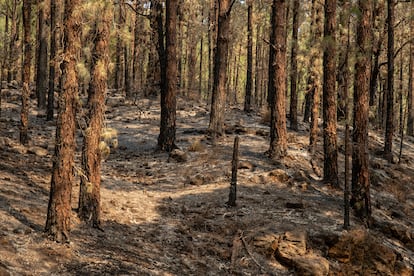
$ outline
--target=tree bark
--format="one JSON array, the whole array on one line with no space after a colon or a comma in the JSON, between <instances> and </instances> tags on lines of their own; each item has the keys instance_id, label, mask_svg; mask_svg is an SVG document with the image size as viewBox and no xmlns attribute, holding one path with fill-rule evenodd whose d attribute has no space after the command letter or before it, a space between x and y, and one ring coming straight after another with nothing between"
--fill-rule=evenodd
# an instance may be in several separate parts
<instances>
[{"instance_id":1,"label":"tree bark","mask_svg":"<svg viewBox=\"0 0 414 276\"><path fill-rule=\"evenodd\" d=\"M368 118L369 104L368 100L371 58L370 48L371 14L371 0L359 0L358 3L359 12L357 26L356 44L360 46L357 48L355 70L354 99L353 147L352 162L352 194L351 205L355 211L355 215L369 224L371 213L370 188L369 169L368 134Z\"/></svg>"},{"instance_id":2,"label":"tree bark","mask_svg":"<svg viewBox=\"0 0 414 276\"><path fill-rule=\"evenodd\" d=\"M161 108L160 131L158 139L158 146L160 150L168 151L169 152L175 148L176 148L175 142L176 134L176 105L177 83L177 72L176 35L177 14L178 0L166 0L166 39L165 54L163 58L160 57L161 63L165 70L161 68L163 76L162 75L161 96Z\"/></svg>"},{"instance_id":3,"label":"tree bark","mask_svg":"<svg viewBox=\"0 0 414 276\"><path fill-rule=\"evenodd\" d=\"M210 134L215 137L221 136L224 132L224 120L226 100L226 91L227 73L228 57L230 22L230 16L231 10L234 0L218 0L218 18L217 37L216 50L214 54L214 77L211 108L210 116L209 129Z\"/></svg>"},{"instance_id":4,"label":"tree bark","mask_svg":"<svg viewBox=\"0 0 414 276\"><path fill-rule=\"evenodd\" d=\"M298 41L298 35L299 23L298 16L299 18L300 0L293 0L293 11L292 34L291 59L290 85L290 113L289 111L290 117L290 127L294 130L298 130L298 113L297 109L298 101L297 86L298 72L297 63Z\"/></svg>"},{"instance_id":5,"label":"tree bark","mask_svg":"<svg viewBox=\"0 0 414 276\"><path fill-rule=\"evenodd\" d=\"M388 33L387 66L387 73L388 71L387 80L387 107L385 140L384 151L384 156L387 160L391 162L393 158L392 148L393 144L394 124L394 0L387 0L387 6L388 14L387 19Z\"/></svg>"},{"instance_id":6,"label":"tree bark","mask_svg":"<svg viewBox=\"0 0 414 276\"><path fill-rule=\"evenodd\" d=\"M79 198L79 216L84 222L91 223L93 227L100 228L100 194L101 172L101 165L100 136L102 131L105 102L105 95L107 87L107 76L109 61L109 45L110 29L112 21L112 3L108 0L104 2L104 6L100 8L96 11L96 18L94 34L94 45L91 69L91 79L88 92L88 102L87 104L89 112L87 120L87 127L83 139L82 162L82 168L84 173L81 178Z\"/></svg>"},{"instance_id":7,"label":"tree bark","mask_svg":"<svg viewBox=\"0 0 414 276\"><path fill-rule=\"evenodd\" d=\"M279 158L284 157L287 153L287 140L286 117L286 108L285 104L286 94L286 34L285 30L286 26L286 0L273 0L272 7L272 17L273 21L271 23L272 29L271 31L274 38L274 44L270 44L270 52L274 53L268 56L274 59L269 64L274 68L268 71L273 73L273 75L269 75L270 82L269 83L272 87L268 89L274 93L270 95L271 105L270 146L268 153L270 158Z\"/></svg>"},{"instance_id":8,"label":"tree bark","mask_svg":"<svg viewBox=\"0 0 414 276\"><path fill-rule=\"evenodd\" d=\"M29 138L28 132L29 122L29 108L30 86L31 64L32 57L31 32L31 20L32 0L24 0L22 8L23 10L23 16L24 38L24 50L23 73L22 77L23 85L21 100L22 101L21 114L20 137L20 143L24 145L28 144Z\"/></svg>"},{"instance_id":9,"label":"tree bark","mask_svg":"<svg viewBox=\"0 0 414 276\"><path fill-rule=\"evenodd\" d=\"M48 76L47 72L48 66L48 43L47 39L48 35L47 4L48 1L44 0L39 3L38 20L38 32L37 37L38 43L36 61L37 66L36 77L36 86L37 104L39 108L44 109L46 106L46 98L48 86Z\"/></svg>"},{"instance_id":10,"label":"tree bark","mask_svg":"<svg viewBox=\"0 0 414 276\"><path fill-rule=\"evenodd\" d=\"M52 176L48 209L45 231L52 239L58 242L65 242L69 241L70 222L71 212L71 195L73 179L74 154L75 150L75 120L78 92L78 81L76 71L77 58L80 42L81 21L80 12L75 9L80 7L81 0L65 0L64 33L64 44L63 61L61 66L62 72L62 91L59 97L59 109L57 121L55 149L53 160Z\"/></svg>"},{"instance_id":11,"label":"tree bark","mask_svg":"<svg viewBox=\"0 0 414 276\"><path fill-rule=\"evenodd\" d=\"M309 144L311 153L314 154L316 150L319 132L319 127L318 123L319 119L319 112L321 84L321 71L320 64L321 56L318 50L314 48L311 53L310 70L308 80L308 85L310 89L310 96L312 97L311 104L311 112L310 116L311 118ZM323 28L322 9L322 5L315 0L313 0L312 3L314 11L314 15L311 26L312 36L312 41L309 42L315 47L315 45L321 45L321 40Z\"/></svg>"},{"instance_id":12,"label":"tree bark","mask_svg":"<svg viewBox=\"0 0 414 276\"><path fill-rule=\"evenodd\" d=\"M336 7L336 0L325 0L325 12L324 39L326 44L324 49L323 66L324 71L323 78L323 115L324 149L324 182L329 183L335 187L339 187L338 178L338 160L337 137L337 128L336 79Z\"/></svg>"},{"instance_id":13,"label":"tree bark","mask_svg":"<svg viewBox=\"0 0 414 276\"><path fill-rule=\"evenodd\" d=\"M253 40L252 35L253 29L252 14L253 6L252 1L248 1L248 11L247 34L247 60L246 81L245 94L244 111L246 112L250 112L252 108L251 106L252 102L253 79Z\"/></svg>"},{"instance_id":14,"label":"tree bark","mask_svg":"<svg viewBox=\"0 0 414 276\"><path fill-rule=\"evenodd\" d=\"M58 22L60 17L57 13L60 13L61 0L56 0L54 1L50 1L50 51L49 76L48 92L47 107L47 120L49 121L53 120L54 114L54 108L55 96L54 98L55 87L56 69L58 68L58 64L56 58L57 49L58 45L57 40L58 42L58 34L60 31Z\"/></svg>"},{"instance_id":15,"label":"tree bark","mask_svg":"<svg viewBox=\"0 0 414 276\"><path fill-rule=\"evenodd\" d=\"M410 49L410 55L409 76L408 99L408 107L407 130L407 135L414 136L414 19L411 19L410 26L410 36L411 40ZM414 1L411 1L411 14L414 14Z\"/></svg>"}]
</instances>

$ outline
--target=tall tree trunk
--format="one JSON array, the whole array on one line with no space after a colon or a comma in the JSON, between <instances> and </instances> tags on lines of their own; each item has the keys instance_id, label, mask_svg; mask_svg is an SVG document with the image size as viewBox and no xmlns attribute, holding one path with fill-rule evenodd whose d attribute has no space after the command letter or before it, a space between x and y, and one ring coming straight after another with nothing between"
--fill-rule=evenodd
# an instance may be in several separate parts
<instances>
[{"instance_id":1,"label":"tall tree trunk","mask_svg":"<svg viewBox=\"0 0 414 276\"><path fill-rule=\"evenodd\" d=\"M262 50L261 47L261 43L259 42L260 38L261 28L260 24L257 24L256 31L256 36L255 57L255 68L254 72L255 76L254 78L255 82L254 89L255 93L254 94L255 104L256 106L260 106L262 101L261 96L261 86L262 72L263 68L261 68L262 59L261 54Z\"/></svg>"},{"instance_id":2,"label":"tall tree trunk","mask_svg":"<svg viewBox=\"0 0 414 276\"><path fill-rule=\"evenodd\" d=\"M161 68L160 61L160 50L163 54L164 50L158 47L164 47L163 38L163 31L161 28L161 39L159 38L160 34L158 24L160 18L162 24L162 6L158 0L152 0L151 3L150 19L151 35L151 45L154 47L149 51L148 66L146 80L146 86L148 91L145 95L157 95L160 89L161 78L161 74L160 69ZM161 40L163 44L159 45ZM156 51L152 50L155 49Z\"/></svg>"},{"instance_id":3,"label":"tall tree trunk","mask_svg":"<svg viewBox=\"0 0 414 276\"><path fill-rule=\"evenodd\" d=\"M13 3L11 7L10 21L10 33L8 49L8 54L9 56L7 60L7 82L9 83L16 78L17 62L18 56L18 47L17 43L19 39L18 37L19 35L18 28L19 30L18 10L17 12L19 0L13 0Z\"/></svg>"},{"instance_id":4,"label":"tall tree trunk","mask_svg":"<svg viewBox=\"0 0 414 276\"><path fill-rule=\"evenodd\" d=\"M371 8L372 4L371 0L359 0L358 3L359 12L357 26L357 33L356 42L358 46L356 56L354 94L354 112L353 135L352 173L352 193L351 206L354 208L356 216L360 218L369 224L371 213L370 188L369 169L368 134L368 118L369 104L368 100L371 58L370 49L371 14Z\"/></svg>"},{"instance_id":5,"label":"tall tree trunk","mask_svg":"<svg viewBox=\"0 0 414 276\"><path fill-rule=\"evenodd\" d=\"M45 232L54 240L60 242L65 242L69 241L70 222L71 212L71 195L73 179L74 154L75 150L75 118L78 93L78 81L76 71L78 48L80 44L80 39L81 23L80 12L76 10L80 8L81 0L65 0L64 33L64 47L62 69L62 80L63 84L59 99L59 109L57 121L55 151L53 161L52 175L47 217Z\"/></svg>"},{"instance_id":6,"label":"tall tree trunk","mask_svg":"<svg viewBox=\"0 0 414 276\"><path fill-rule=\"evenodd\" d=\"M290 86L290 127L294 130L298 130L298 113L297 108L298 102L297 85L298 73L297 62L298 40L298 35L299 23L298 16L299 18L300 0L293 0L293 12L292 35L291 58Z\"/></svg>"},{"instance_id":7,"label":"tall tree trunk","mask_svg":"<svg viewBox=\"0 0 414 276\"><path fill-rule=\"evenodd\" d=\"M229 41L230 23L230 16L231 10L234 0L218 0L218 19L216 51L214 57L214 81L213 85L211 109L209 127L209 131L214 137L221 136L224 132L224 120L226 100L226 88L227 76L228 54Z\"/></svg>"},{"instance_id":8,"label":"tall tree trunk","mask_svg":"<svg viewBox=\"0 0 414 276\"><path fill-rule=\"evenodd\" d=\"M274 53L268 56L274 59L269 63L274 69L268 71L273 73L273 75L269 75L270 82L268 83L273 87L268 90L273 91L274 95L270 95L271 105L270 146L268 153L270 158L279 158L285 156L287 153L287 140L286 117L286 108L285 104L286 94L286 34L285 30L286 26L286 0L273 0L272 7L272 17L271 27L272 25L271 35L274 39L274 44L270 44L270 52Z\"/></svg>"},{"instance_id":9,"label":"tall tree trunk","mask_svg":"<svg viewBox=\"0 0 414 276\"><path fill-rule=\"evenodd\" d=\"M268 61L268 76L267 83L268 81L267 92L267 98L266 98L269 109L271 109L273 104L273 100L272 98L275 94L276 92L274 91L275 87L273 83L274 81L272 76L274 76L274 70L275 66L274 65L275 59L274 54L275 56L275 51L274 47L275 43L275 32L271 29L269 42L270 44L269 51L268 56L269 54ZM276 6L273 0L271 15L271 24L275 24L272 22L276 22L277 19L273 17L276 16L277 11L276 10Z\"/></svg>"},{"instance_id":10,"label":"tall tree trunk","mask_svg":"<svg viewBox=\"0 0 414 276\"><path fill-rule=\"evenodd\" d=\"M21 114L20 137L20 143L24 145L28 144L29 138L28 134L29 120L29 107L30 87L31 65L32 56L31 33L31 20L32 0L24 0L22 8L23 8L23 16L24 38L24 56L23 73L22 77L23 85L21 100L22 100Z\"/></svg>"},{"instance_id":11,"label":"tall tree trunk","mask_svg":"<svg viewBox=\"0 0 414 276\"><path fill-rule=\"evenodd\" d=\"M37 104L39 108L44 109L46 106L46 97L48 86L48 76L47 72L48 66L48 41L47 37L48 37L47 15L48 1L44 0L39 2L38 21L38 30L37 39L38 43L36 61L37 66L36 77L36 86Z\"/></svg>"},{"instance_id":12,"label":"tall tree trunk","mask_svg":"<svg viewBox=\"0 0 414 276\"><path fill-rule=\"evenodd\" d=\"M175 148L176 128L176 104L177 82L177 69L176 36L177 13L178 1L176 0L166 0L166 30L165 34L166 38L165 54L163 58L160 58L164 66L165 70L162 70L163 74L162 78L164 81L161 86L161 109L160 132L158 139L158 148L169 152Z\"/></svg>"},{"instance_id":13,"label":"tall tree trunk","mask_svg":"<svg viewBox=\"0 0 414 276\"><path fill-rule=\"evenodd\" d=\"M109 61L109 43L110 29L112 21L112 3L106 0L103 7L96 10L96 18L94 34L94 43L93 56L91 68L91 79L88 92L88 102L87 104L89 112L87 120L88 125L83 138L82 163L83 174L81 180L79 199L79 216L83 221L91 223L93 227L100 227L100 194L101 172L101 152L99 146L103 123L105 100L105 96L107 85L107 76Z\"/></svg>"},{"instance_id":14,"label":"tall tree trunk","mask_svg":"<svg viewBox=\"0 0 414 276\"><path fill-rule=\"evenodd\" d=\"M201 100L202 98L202 94L203 72L203 65L204 59L203 61L204 52L203 54L204 48L204 35L203 32L200 36L200 50L199 55L200 53L199 68L199 76L198 93ZM204 19L204 8L202 4L201 9L201 23L203 23Z\"/></svg>"},{"instance_id":15,"label":"tall tree trunk","mask_svg":"<svg viewBox=\"0 0 414 276\"><path fill-rule=\"evenodd\" d=\"M54 1L50 1L50 52L49 75L48 91L47 108L47 120L49 121L53 120L54 114L54 108L55 96L54 98L56 72L59 67L56 59L57 55L58 39L60 31L58 22L60 18L59 14L61 10L61 0L56 0Z\"/></svg>"},{"instance_id":16,"label":"tall tree trunk","mask_svg":"<svg viewBox=\"0 0 414 276\"><path fill-rule=\"evenodd\" d=\"M325 13L324 36L326 45L324 49L323 66L323 120L324 154L324 182L329 183L334 186L339 187L338 178L338 160L337 137L337 122L336 87L336 15L336 0L325 0Z\"/></svg>"},{"instance_id":17,"label":"tall tree trunk","mask_svg":"<svg viewBox=\"0 0 414 276\"><path fill-rule=\"evenodd\" d=\"M407 130L407 134L413 136L414 136L414 19L412 18L411 17L410 28L410 37L411 41L410 46L410 55L409 74L409 78L408 99L408 107ZM414 14L414 1L412 1L411 4L411 14Z\"/></svg>"},{"instance_id":18,"label":"tall tree trunk","mask_svg":"<svg viewBox=\"0 0 414 276\"><path fill-rule=\"evenodd\" d=\"M122 72L124 72L122 69L123 55L124 45L121 35L121 30L124 26L125 23L124 16L123 12L124 0L122 0L118 2L118 12L116 20L117 24L116 48L115 75L115 87L114 85L115 90L120 90L123 86L123 76Z\"/></svg>"},{"instance_id":19,"label":"tall tree trunk","mask_svg":"<svg viewBox=\"0 0 414 276\"><path fill-rule=\"evenodd\" d=\"M246 81L245 94L244 111L246 112L250 112L252 108L251 106L252 102L253 79L253 40L252 31L253 33L252 14L253 6L252 1L248 1L248 11L247 34L247 60Z\"/></svg>"},{"instance_id":20,"label":"tall tree trunk","mask_svg":"<svg viewBox=\"0 0 414 276\"><path fill-rule=\"evenodd\" d=\"M395 6L394 0L387 0L387 6L388 14L387 18L388 34L387 64L387 73L388 71L387 80L387 108L385 140L384 151L384 156L387 160L391 162L393 158L392 149L393 142L394 124L394 4Z\"/></svg>"},{"instance_id":21,"label":"tall tree trunk","mask_svg":"<svg viewBox=\"0 0 414 276\"><path fill-rule=\"evenodd\" d=\"M310 73L308 79L308 84L310 88L310 92L312 97L311 113L310 138L309 143L311 152L315 154L319 132L319 128L318 124L319 118L319 112L321 84L321 73L320 62L321 56L318 50L314 48L311 53L310 69ZM323 27L322 10L322 5L315 0L313 0L312 3L314 11L314 19L312 22L312 38L313 42L311 41L314 45L320 45L321 41Z\"/></svg>"},{"instance_id":22,"label":"tall tree trunk","mask_svg":"<svg viewBox=\"0 0 414 276\"><path fill-rule=\"evenodd\" d=\"M142 39L140 38L143 26L142 27L142 22L140 18L139 12L140 12L141 5L140 1L136 1L135 8L134 31L133 51L132 72L132 77L133 87L135 91L137 91L141 90L142 83L142 79L138 80L139 76L139 72L143 71L144 69L139 62L140 54L141 54L140 47L140 41L142 44Z\"/></svg>"}]
</instances>

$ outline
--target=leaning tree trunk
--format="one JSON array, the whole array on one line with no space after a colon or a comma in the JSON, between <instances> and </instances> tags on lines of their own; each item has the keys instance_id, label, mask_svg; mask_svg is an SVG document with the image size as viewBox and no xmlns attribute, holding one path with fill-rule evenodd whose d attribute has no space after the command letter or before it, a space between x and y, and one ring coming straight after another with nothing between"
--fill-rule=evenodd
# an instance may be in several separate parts
<instances>
[{"instance_id":1,"label":"leaning tree trunk","mask_svg":"<svg viewBox=\"0 0 414 276\"><path fill-rule=\"evenodd\" d=\"M100 194L101 172L101 153L99 145L100 141L100 135L102 131L105 102L105 95L107 87L107 76L109 61L109 45L110 29L112 21L112 3L108 0L104 2L104 6L97 10L95 24L93 58L91 68L91 79L88 92L88 101L87 105L89 110L88 119L88 125L84 135L84 142L82 154L82 165L83 173L81 180L79 199L79 216L83 221L91 223L93 227L100 228Z\"/></svg>"},{"instance_id":2,"label":"leaning tree trunk","mask_svg":"<svg viewBox=\"0 0 414 276\"><path fill-rule=\"evenodd\" d=\"M22 7L23 9L23 16L24 38L24 52L23 73L22 77L23 85L21 100L22 100L21 115L20 138L20 143L24 145L28 144L29 138L28 134L29 116L29 108L30 86L31 62L32 57L31 34L31 18L32 0L25 0Z\"/></svg>"},{"instance_id":3,"label":"leaning tree trunk","mask_svg":"<svg viewBox=\"0 0 414 276\"><path fill-rule=\"evenodd\" d=\"M60 242L67 242L69 238L71 210L71 195L73 179L74 158L75 148L75 119L78 91L78 81L76 71L78 48L80 44L81 19L80 12L75 9L80 7L81 0L65 0L64 33L64 47L62 69L62 80L63 84L59 99L59 109L57 121L55 149L53 160L52 176L48 209L45 231L53 240Z\"/></svg>"},{"instance_id":4,"label":"leaning tree trunk","mask_svg":"<svg viewBox=\"0 0 414 276\"><path fill-rule=\"evenodd\" d=\"M273 75L269 75L270 82L268 83L273 86L268 91L273 91L274 95L270 95L271 105L270 146L268 153L270 158L277 158L284 157L287 153L287 140L286 117L286 108L285 104L286 94L286 34L285 30L286 26L286 0L273 0L272 9L272 20L271 24L272 28L272 37L274 37L274 45L270 45L270 52L274 51L273 55L268 55L274 59L269 64L274 68L268 72L273 72Z\"/></svg>"},{"instance_id":5,"label":"leaning tree trunk","mask_svg":"<svg viewBox=\"0 0 414 276\"><path fill-rule=\"evenodd\" d=\"M213 85L211 109L209 127L209 131L213 137L221 136L224 132L224 119L226 100L226 90L227 74L228 56L230 25L230 13L234 0L218 0L218 16L217 39L216 49L214 57L214 80Z\"/></svg>"},{"instance_id":6,"label":"leaning tree trunk","mask_svg":"<svg viewBox=\"0 0 414 276\"><path fill-rule=\"evenodd\" d=\"M46 106L46 97L48 86L47 72L48 64L48 48L47 46L48 42L47 35L48 31L47 24L47 14L46 10L48 1L44 0L39 3L38 19L38 33L37 35L38 43L36 61L37 59L36 78L36 88L37 104L39 108L44 109Z\"/></svg>"},{"instance_id":7,"label":"leaning tree trunk","mask_svg":"<svg viewBox=\"0 0 414 276\"><path fill-rule=\"evenodd\" d=\"M325 44L323 62L323 126L324 148L324 182L332 185L338 187L338 160L337 137L337 113L336 80L336 41L335 37L336 23L336 0L325 0L325 17L324 32Z\"/></svg>"},{"instance_id":8,"label":"leaning tree trunk","mask_svg":"<svg viewBox=\"0 0 414 276\"><path fill-rule=\"evenodd\" d=\"M384 156L388 161L392 161L393 157L392 150L393 141L394 125L394 0L387 0L388 15L387 18L388 33L387 66L388 75L387 76L387 102L385 142L384 149Z\"/></svg>"},{"instance_id":9,"label":"leaning tree trunk","mask_svg":"<svg viewBox=\"0 0 414 276\"><path fill-rule=\"evenodd\" d=\"M371 15L371 0L359 0L358 5L360 12L357 24L357 34L356 41L359 46L357 48L355 70L354 99L354 110L352 168L352 194L351 205L354 209L357 216L369 224L371 213L370 188L369 169L368 136L369 89L370 69L371 62L370 47Z\"/></svg>"},{"instance_id":10,"label":"leaning tree trunk","mask_svg":"<svg viewBox=\"0 0 414 276\"><path fill-rule=\"evenodd\" d=\"M165 54L162 60L161 64L166 68L161 72L165 75L161 77L164 81L161 86L161 108L160 131L158 139L158 146L160 150L170 151L176 147L175 143L176 127L176 104L177 82L177 65L176 42L176 34L177 12L178 0L166 0L166 41Z\"/></svg>"},{"instance_id":11,"label":"leaning tree trunk","mask_svg":"<svg viewBox=\"0 0 414 276\"><path fill-rule=\"evenodd\" d=\"M253 44L252 31L253 33L252 14L253 6L252 1L248 1L248 11L247 34L247 38L248 36L247 45L247 60L246 81L245 94L244 111L246 112L250 112L251 110L252 95L253 85Z\"/></svg>"}]
</instances>

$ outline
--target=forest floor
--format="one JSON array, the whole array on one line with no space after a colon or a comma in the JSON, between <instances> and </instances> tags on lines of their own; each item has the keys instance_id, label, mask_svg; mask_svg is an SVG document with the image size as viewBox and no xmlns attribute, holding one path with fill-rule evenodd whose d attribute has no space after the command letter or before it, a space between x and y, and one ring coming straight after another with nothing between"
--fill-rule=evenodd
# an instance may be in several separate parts
<instances>
[{"instance_id":1,"label":"forest floor","mask_svg":"<svg viewBox=\"0 0 414 276\"><path fill-rule=\"evenodd\" d=\"M74 210L71 222L72 226L70 244L60 244L50 241L43 231L46 220L55 132L54 123L46 122L44 114L32 105L30 120L30 143L27 147L19 145L19 95L17 90L4 90L0 127L0 275L329 275L413 275L414 251L414 140L408 137L404 144L401 164L391 164L381 158L382 133L370 132L370 166L373 222L369 230L351 214L351 230L343 230L343 191L322 183L321 174L323 163L322 139L320 139L316 156L310 156L308 150L308 126L302 123L297 133L289 130L288 156L278 161L268 159L264 153L268 148L268 129L259 113L246 114L236 106L226 111L226 135L216 141L207 140L205 133L209 118L208 106L204 103L179 99L177 111L177 144L182 152L178 157L155 151L159 127L160 108L158 99L139 99L136 104L125 103L120 95L112 95L107 99L106 126L117 130L118 145L103 162L101 195L102 205L102 231L88 228L80 222ZM236 135L240 136L237 207L227 207L231 169L233 141ZM341 184L344 177L343 130L340 126L339 157ZM79 184L78 177L73 188L72 208L77 209ZM395 149L400 140L396 136ZM77 155L77 169L81 166ZM79 134L78 153L81 147Z\"/></svg>"}]
</instances>

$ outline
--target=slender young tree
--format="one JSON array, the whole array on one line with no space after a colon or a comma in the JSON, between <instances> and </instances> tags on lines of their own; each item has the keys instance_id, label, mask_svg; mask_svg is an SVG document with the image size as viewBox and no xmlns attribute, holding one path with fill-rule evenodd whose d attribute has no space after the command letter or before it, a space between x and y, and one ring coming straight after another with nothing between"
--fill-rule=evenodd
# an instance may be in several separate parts
<instances>
[{"instance_id":1,"label":"slender young tree","mask_svg":"<svg viewBox=\"0 0 414 276\"><path fill-rule=\"evenodd\" d=\"M354 111L352 159L352 195L351 204L357 216L369 224L371 213L370 188L369 169L368 134L369 89L370 71L371 60L370 45L371 39L370 32L371 30L372 0L358 0L358 6L359 10L357 26L356 42L358 46L356 55L354 93Z\"/></svg>"},{"instance_id":2,"label":"slender young tree","mask_svg":"<svg viewBox=\"0 0 414 276\"><path fill-rule=\"evenodd\" d=\"M337 114L336 79L336 31L336 0L325 0L324 44L325 43L323 59L323 120L324 154L324 182L329 183L334 186L338 186L338 160L337 137Z\"/></svg>"},{"instance_id":3,"label":"slender young tree","mask_svg":"<svg viewBox=\"0 0 414 276\"><path fill-rule=\"evenodd\" d=\"M247 34L247 60L246 81L245 94L244 111L246 112L250 112L251 110L252 95L253 83L253 40L252 35L253 29L252 18L253 4L251 0L247 1L248 7L248 11Z\"/></svg>"},{"instance_id":4,"label":"slender young tree","mask_svg":"<svg viewBox=\"0 0 414 276\"><path fill-rule=\"evenodd\" d=\"M170 151L176 147L175 143L176 133L176 104L177 82L177 70L176 37L177 12L178 0L166 0L166 39L165 54L160 57L161 65L166 69L162 69L161 98L161 108L160 131L158 139L158 146L160 150Z\"/></svg>"},{"instance_id":5,"label":"slender young tree","mask_svg":"<svg viewBox=\"0 0 414 276\"><path fill-rule=\"evenodd\" d=\"M392 161L393 157L392 151L394 128L394 11L395 5L394 0L387 0L387 8L388 12L387 19L388 37L387 60L387 83L386 96L387 100L386 119L385 145L384 146L384 156L388 161Z\"/></svg>"},{"instance_id":6,"label":"slender young tree","mask_svg":"<svg viewBox=\"0 0 414 276\"><path fill-rule=\"evenodd\" d=\"M23 10L23 18L24 40L24 52L23 73L22 77L23 85L21 100L22 100L21 114L20 137L20 143L24 145L28 144L29 138L28 132L29 122L29 108L30 86L31 64L32 57L31 32L31 18L32 4L32 0L24 0L22 8Z\"/></svg>"},{"instance_id":7,"label":"slender young tree","mask_svg":"<svg viewBox=\"0 0 414 276\"><path fill-rule=\"evenodd\" d=\"M274 69L268 71L274 74L268 76L272 81L268 83L273 86L269 91L273 91L274 94L270 96L271 104L270 147L268 152L270 158L277 158L284 157L287 153L287 140L286 117L286 108L285 104L286 94L286 24L286 0L273 0L272 7L272 12L274 12L271 17L272 19L271 25L272 27L271 34L274 38L274 44L270 44L270 52L274 51L273 55L269 55L274 59L269 63Z\"/></svg>"},{"instance_id":8,"label":"slender young tree","mask_svg":"<svg viewBox=\"0 0 414 276\"><path fill-rule=\"evenodd\" d=\"M300 0L293 0L293 11L292 34L291 59L290 85L290 113L289 111L290 117L290 128L294 130L298 130L298 113L297 109L298 101L297 87L298 69L297 55L298 49L298 35L299 23L298 16L299 18Z\"/></svg>"},{"instance_id":9,"label":"slender young tree","mask_svg":"<svg viewBox=\"0 0 414 276\"><path fill-rule=\"evenodd\" d=\"M82 164L83 173L81 180L79 199L79 216L83 221L91 223L93 227L100 228L100 194L101 172L101 152L99 147L100 139L100 135L102 131L105 102L105 95L107 87L107 77L109 61L109 43L110 29L112 21L112 2L99 0L95 4L96 17L94 27L94 46L92 55L91 76L91 80L89 86L87 108L88 106L87 128L85 131L83 139Z\"/></svg>"},{"instance_id":10,"label":"slender young tree","mask_svg":"<svg viewBox=\"0 0 414 276\"><path fill-rule=\"evenodd\" d=\"M224 132L224 119L226 100L226 88L227 76L228 54L229 44L230 22L230 13L235 0L218 0L218 12L217 35L216 50L214 54L214 77L211 108L210 119L208 130L213 137L221 136Z\"/></svg>"},{"instance_id":11,"label":"slender young tree","mask_svg":"<svg viewBox=\"0 0 414 276\"><path fill-rule=\"evenodd\" d=\"M53 160L52 175L50 193L47 216L45 231L52 239L58 242L65 242L69 241L71 209L71 195L73 179L73 173L75 146L75 120L78 92L78 81L76 71L77 58L80 42L81 21L80 12L76 10L81 4L81 0L65 0L64 29L64 44L62 68L62 90L59 96L59 109L57 121L56 133L55 150Z\"/></svg>"}]
</instances>

